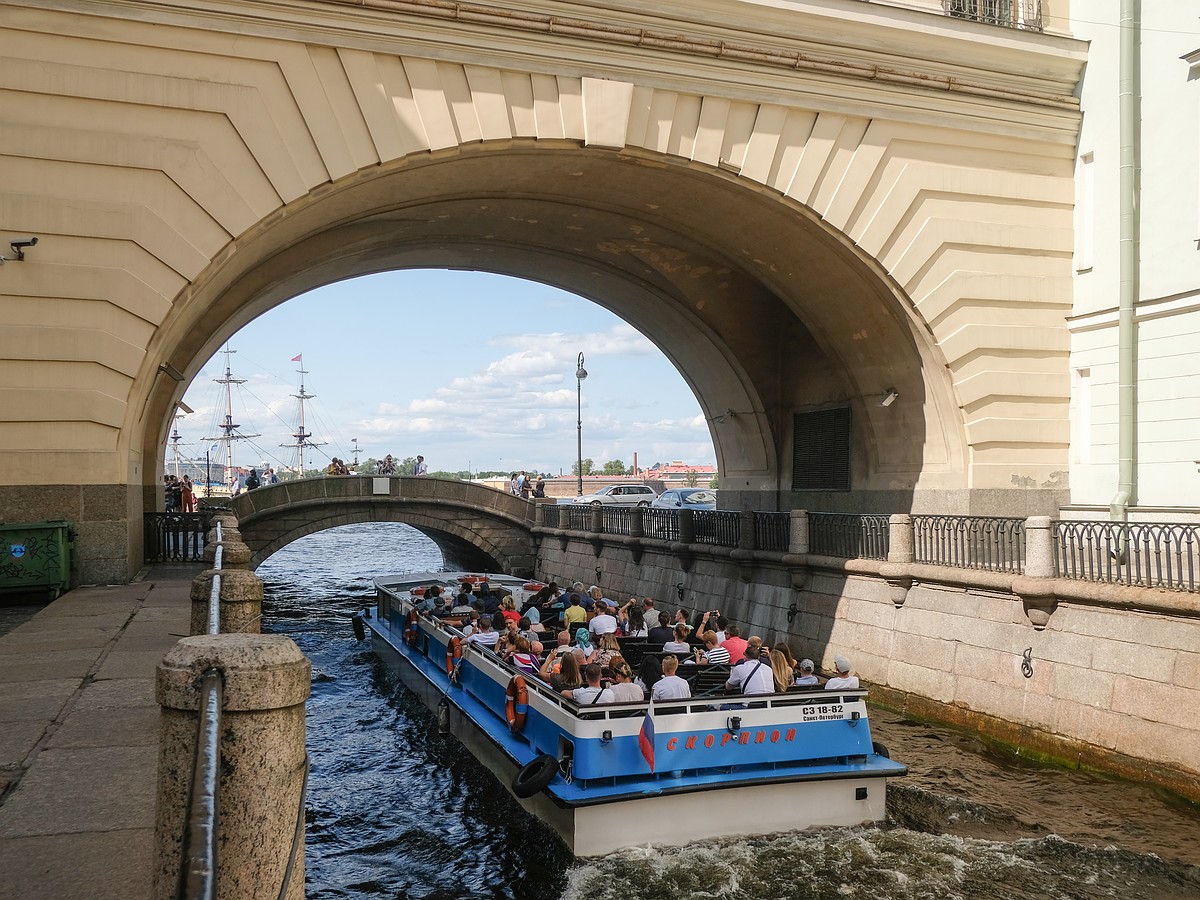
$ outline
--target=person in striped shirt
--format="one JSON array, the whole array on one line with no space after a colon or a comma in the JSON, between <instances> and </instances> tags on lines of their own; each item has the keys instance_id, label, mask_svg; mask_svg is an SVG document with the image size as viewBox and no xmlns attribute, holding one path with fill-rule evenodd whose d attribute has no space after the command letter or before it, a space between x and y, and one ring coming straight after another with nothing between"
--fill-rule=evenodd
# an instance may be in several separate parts
<instances>
[{"instance_id":1,"label":"person in striped shirt","mask_svg":"<svg viewBox=\"0 0 1200 900\"><path fill-rule=\"evenodd\" d=\"M699 664L729 664L730 660L729 651L720 646L717 633L710 630L703 634L705 648L695 648L695 662Z\"/></svg>"}]
</instances>

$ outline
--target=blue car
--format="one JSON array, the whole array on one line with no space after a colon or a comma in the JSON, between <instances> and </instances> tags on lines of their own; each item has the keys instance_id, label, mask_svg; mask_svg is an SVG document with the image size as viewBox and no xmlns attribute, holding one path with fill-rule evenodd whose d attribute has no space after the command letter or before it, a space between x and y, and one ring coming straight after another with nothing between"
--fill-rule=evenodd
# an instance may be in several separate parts
<instances>
[{"instance_id":1,"label":"blue car","mask_svg":"<svg viewBox=\"0 0 1200 900\"><path fill-rule=\"evenodd\" d=\"M716 491L709 488L690 487L692 488L674 488L666 490L649 504L653 508L707 510L714 510L716 506Z\"/></svg>"}]
</instances>

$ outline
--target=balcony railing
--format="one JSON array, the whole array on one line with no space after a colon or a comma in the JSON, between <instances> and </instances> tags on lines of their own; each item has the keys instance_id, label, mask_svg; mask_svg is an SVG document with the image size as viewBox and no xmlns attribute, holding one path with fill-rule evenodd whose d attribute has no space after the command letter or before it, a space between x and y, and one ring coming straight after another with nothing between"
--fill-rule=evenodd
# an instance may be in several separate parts
<instances>
[{"instance_id":1,"label":"balcony railing","mask_svg":"<svg viewBox=\"0 0 1200 900\"><path fill-rule=\"evenodd\" d=\"M1024 30L1043 31L1042 4L1041 0L942 0L943 12L952 17L966 19L983 23Z\"/></svg>"},{"instance_id":2,"label":"balcony railing","mask_svg":"<svg viewBox=\"0 0 1200 900\"><path fill-rule=\"evenodd\" d=\"M778 552L787 552L790 545L790 528L791 516L789 512L755 512L754 516L755 530L755 546L760 550Z\"/></svg>"}]
</instances>

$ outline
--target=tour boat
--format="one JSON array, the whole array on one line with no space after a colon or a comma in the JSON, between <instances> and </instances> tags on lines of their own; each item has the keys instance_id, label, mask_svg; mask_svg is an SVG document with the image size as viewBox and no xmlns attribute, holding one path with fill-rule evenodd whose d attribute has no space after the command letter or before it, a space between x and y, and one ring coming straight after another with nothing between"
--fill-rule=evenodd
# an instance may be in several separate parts
<instances>
[{"instance_id":1,"label":"tour boat","mask_svg":"<svg viewBox=\"0 0 1200 900\"><path fill-rule=\"evenodd\" d=\"M743 696L720 693L674 701L579 705L464 638L455 618L438 618L413 606L431 583L443 585L446 598L453 598L463 580L485 580L512 593L519 605L542 585L511 576L462 573L425 573L376 578L377 605L354 617L355 632L361 639L369 630L374 650L436 714L440 729L457 737L529 811L545 821L578 857L602 856L623 848L648 844L682 845L699 840L881 822L885 816L887 779L905 775L908 768L887 758L886 749L872 742L864 690L793 689L783 694ZM681 665L679 675L687 676L691 665Z\"/></svg>"}]
</instances>

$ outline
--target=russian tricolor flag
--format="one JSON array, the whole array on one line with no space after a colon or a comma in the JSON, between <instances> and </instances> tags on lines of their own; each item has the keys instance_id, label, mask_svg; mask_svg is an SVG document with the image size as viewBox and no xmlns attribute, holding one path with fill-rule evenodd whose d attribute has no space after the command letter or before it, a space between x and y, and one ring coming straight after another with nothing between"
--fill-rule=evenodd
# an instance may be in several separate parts
<instances>
[{"instance_id":1,"label":"russian tricolor flag","mask_svg":"<svg viewBox=\"0 0 1200 900\"><path fill-rule=\"evenodd\" d=\"M655 772L655 733L652 714L652 702L643 720L638 739L640 749L643 756L649 764L651 773Z\"/></svg>"}]
</instances>

